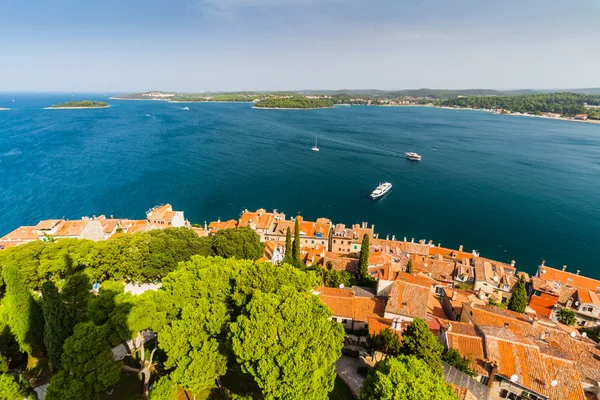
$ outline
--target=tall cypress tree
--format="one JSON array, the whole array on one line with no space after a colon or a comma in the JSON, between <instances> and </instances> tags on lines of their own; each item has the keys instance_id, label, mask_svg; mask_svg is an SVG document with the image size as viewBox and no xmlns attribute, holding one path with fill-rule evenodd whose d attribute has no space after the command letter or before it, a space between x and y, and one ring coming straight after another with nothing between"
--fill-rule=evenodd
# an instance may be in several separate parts
<instances>
[{"instance_id":1,"label":"tall cypress tree","mask_svg":"<svg viewBox=\"0 0 600 400\"><path fill-rule=\"evenodd\" d=\"M53 282L47 281L42 284L43 308L43 313L45 321L44 332L44 342L50 362L50 366L54 370L61 368L61 358L65 341L73 332L74 321L61 298L57 289Z\"/></svg>"},{"instance_id":2,"label":"tall cypress tree","mask_svg":"<svg viewBox=\"0 0 600 400\"><path fill-rule=\"evenodd\" d=\"M291 231L289 227L288 226L286 233L285 254L284 259L284 263L293 264L293 258L292 254L293 250L292 245Z\"/></svg>"},{"instance_id":3,"label":"tall cypress tree","mask_svg":"<svg viewBox=\"0 0 600 400\"><path fill-rule=\"evenodd\" d=\"M412 260L410 257L408 260L406 271L408 273L412 273L413 271L413 265Z\"/></svg>"},{"instance_id":4,"label":"tall cypress tree","mask_svg":"<svg viewBox=\"0 0 600 400\"><path fill-rule=\"evenodd\" d=\"M527 305L527 297L526 285L525 280L522 274L521 277L514 290L508 304L508 309L515 312L524 313L526 309Z\"/></svg>"},{"instance_id":5,"label":"tall cypress tree","mask_svg":"<svg viewBox=\"0 0 600 400\"><path fill-rule=\"evenodd\" d=\"M295 220L295 226L294 237L292 255L294 263L294 265L299 266L302 262L301 263L300 252L300 235L299 220L297 217Z\"/></svg>"},{"instance_id":6,"label":"tall cypress tree","mask_svg":"<svg viewBox=\"0 0 600 400\"><path fill-rule=\"evenodd\" d=\"M369 278L368 269L368 264L370 243L370 239L368 234L363 235L359 260L359 274L360 278Z\"/></svg>"},{"instance_id":7,"label":"tall cypress tree","mask_svg":"<svg viewBox=\"0 0 600 400\"><path fill-rule=\"evenodd\" d=\"M30 293L21 274L17 265L6 265L3 270L3 276L6 287L6 292L3 303L8 316L8 324L12 331L21 350L28 353L31 356L38 357L42 355L43 351L43 332L44 324L42 311Z\"/></svg>"}]
</instances>

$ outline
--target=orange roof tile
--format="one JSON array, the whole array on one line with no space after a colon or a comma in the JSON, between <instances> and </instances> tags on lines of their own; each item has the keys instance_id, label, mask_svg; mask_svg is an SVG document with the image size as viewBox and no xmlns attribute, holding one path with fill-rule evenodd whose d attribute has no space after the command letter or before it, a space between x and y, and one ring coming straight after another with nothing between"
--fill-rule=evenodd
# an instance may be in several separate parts
<instances>
[{"instance_id":1,"label":"orange roof tile","mask_svg":"<svg viewBox=\"0 0 600 400\"><path fill-rule=\"evenodd\" d=\"M54 236L80 236L85 228L91 221L89 220L75 220L71 221L63 221L59 226Z\"/></svg>"},{"instance_id":2,"label":"orange roof tile","mask_svg":"<svg viewBox=\"0 0 600 400\"><path fill-rule=\"evenodd\" d=\"M324 267L328 267L329 263L331 263L331 267L333 270L342 271L346 270L352 273L357 272L358 268L359 260L354 258L347 257L338 253L326 252L324 259Z\"/></svg>"},{"instance_id":3,"label":"orange roof tile","mask_svg":"<svg viewBox=\"0 0 600 400\"><path fill-rule=\"evenodd\" d=\"M211 232L215 233L223 229L233 229L237 227L237 221L232 219L233 220L223 221L214 221L210 223L208 227Z\"/></svg>"},{"instance_id":4,"label":"orange roof tile","mask_svg":"<svg viewBox=\"0 0 600 400\"><path fill-rule=\"evenodd\" d=\"M433 288L431 287L436 285L436 281L428 276L420 273L419 274L403 272L397 272L395 275L394 280L402 281L414 284L428 288Z\"/></svg>"},{"instance_id":5,"label":"orange roof tile","mask_svg":"<svg viewBox=\"0 0 600 400\"><path fill-rule=\"evenodd\" d=\"M600 286L600 281L565 271L559 270L545 266L542 266L538 272L541 278L546 280L558 282L564 285L569 285L574 287L585 288L595 292L599 290Z\"/></svg>"},{"instance_id":6,"label":"orange roof tile","mask_svg":"<svg viewBox=\"0 0 600 400\"><path fill-rule=\"evenodd\" d=\"M386 302L384 298L372 297L364 297L356 296L352 288L338 288L320 287L313 292L319 295L321 301L329 307L335 316L349 318L358 321L367 322L369 316L383 316Z\"/></svg>"},{"instance_id":7,"label":"orange roof tile","mask_svg":"<svg viewBox=\"0 0 600 400\"><path fill-rule=\"evenodd\" d=\"M26 243L27 242L10 242L0 241L0 250L8 249L9 248L18 246L18 245Z\"/></svg>"},{"instance_id":8,"label":"orange roof tile","mask_svg":"<svg viewBox=\"0 0 600 400\"><path fill-rule=\"evenodd\" d=\"M581 303L586 303L591 304L600 305L600 299L599 299L597 294L587 289L578 289L577 291L577 295Z\"/></svg>"},{"instance_id":9,"label":"orange roof tile","mask_svg":"<svg viewBox=\"0 0 600 400\"><path fill-rule=\"evenodd\" d=\"M39 222L35 227L39 230L49 230L53 229L56 225L62 221L64 220L60 219L50 219L48 220L44 220Z\"/></svg>"},{"instance_id":10,"label":"orange roof tile","mask_svg":"<svg viewBox=\"0 0 600 400\"><path fill-rule=\"evenodd\" d=\"M394 281L388 298L388 302L386 307L385 312L400 315L408 316L408 317L425 319L427 312L428 299L431 294L429 288L401 281Z\"/></svg>"},{"instance_id":11,"label":"orange roof tile","mask_svg":"<svg viewBox=\"0 0 600 400\"><path fill-rule=\"evenodd\" d=\"M454 332L455 323L452 323L452 330L446 332L446 336L448 341L448 347L457 350L461 355L470 359L471 363L471 369L484 376L488 376L489 374L485 367L485 358L482 338L474 332L469 334L460 333Z\"/></svg>"},{"instance_id":12,"label":"orange roof tile","mask_svg":"<svg viewBox=\"0 0 600 400\"><path fill-rule=\"evenodd\" d=\"M4 241L9 242L13 241L20 242L24 242L38 240L39 238L36 227L34 226L22 226L9 233L0 239L0 241Z\"/></svg>"}]
</instances>

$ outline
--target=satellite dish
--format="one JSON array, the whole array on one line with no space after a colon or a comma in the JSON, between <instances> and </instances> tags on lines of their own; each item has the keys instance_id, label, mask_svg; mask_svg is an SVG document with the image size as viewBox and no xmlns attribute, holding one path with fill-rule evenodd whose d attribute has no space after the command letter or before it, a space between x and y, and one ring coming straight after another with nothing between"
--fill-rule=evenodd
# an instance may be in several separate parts
<instances>
[{"instance_id":1,"label":"satellite dish","mask_svg":"<svg viewBox=\"0 0 600 400\"><path fill-rule=\"evenodd\" d=\"M583 332L582 335L583 337L587 337L587 332Z\"/></svg>"},{"instance_id":2,"label":"satellite dish","mask_svg":"<svg viewBox=\"0 0 600 400\"><path fill-rule=\"evenodd\" d=\"M518 376L517 374L513 374L510 379L513 382L517 382L518 380Z\"/></svg>"},{"instance_id":3,"label":"satellite dish","mask_svg":"<svg viewBox=\"0 0 600 400\"><path fill-rule=\"evenodd\" d=\"M573 337L577 336L576 335L575 331L574 331L572 332L571 332L570 336Z\"/></svg>"},{"instance_id":4,"label":"satellite dish","mask_svg":"<svg viewBox=\"0 0 600 400\"><path fill-rule=\"evenodd\" d=\"M339 287L341 289L345 288L344 287L344 284L340 284Z\"/></svg>"},{"instance_id":5,"label":"satellite dish","mask_svg":"<svg viewBox=\"0 0 600 400\"><path fill-rule=\"evenodd\" d=\"M556 387L558 385L558 381L556 380L552 380L551 382L551 386L554 387Z\"/></svg>"}]
</instances>

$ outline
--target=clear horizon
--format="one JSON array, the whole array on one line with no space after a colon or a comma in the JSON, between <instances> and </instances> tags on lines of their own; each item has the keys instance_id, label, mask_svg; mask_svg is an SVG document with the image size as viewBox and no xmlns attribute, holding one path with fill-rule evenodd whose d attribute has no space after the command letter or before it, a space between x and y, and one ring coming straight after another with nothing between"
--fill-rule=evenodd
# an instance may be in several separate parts
<instances>
[{"instance_id":1,"label":"clear horizon","mask_svg":"<svg viewBox=\"0 0 600 400\"><path fill-rule=\"evenodd\" d=\"M564 1L552 0L533 0L525 3L514 0L499 2L425 0L403 4L390 0L175 0L137 0L94 3L59 0L54 2L6 0L0 7L0 75L11 78L0 80L0 92L87 92L108 93L159 90L196 92L217 91L340 90L335 88L362 90L400 90L419 88L465 89L478 88L501 90L523 89L588 88L600 87L600 78L595 70L600 61L600 52L594 51L600 41L600 2L589 0Z\"/></svg>"}]
</instances>

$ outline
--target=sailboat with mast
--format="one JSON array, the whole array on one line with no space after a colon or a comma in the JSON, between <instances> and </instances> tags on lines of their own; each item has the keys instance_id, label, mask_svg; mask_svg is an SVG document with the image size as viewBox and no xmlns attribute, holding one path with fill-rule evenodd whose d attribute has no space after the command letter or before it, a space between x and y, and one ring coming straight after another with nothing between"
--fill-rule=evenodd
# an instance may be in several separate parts
<instances>
[{"instance_id":1,"label":"sailboat with mast","mask_svg":"<svg viewBox=\"0 0 600 400\"><path fill-rule=\"evenodd\" d=\"M315 138L315 145L310 149L313 151L317 152L319 151L318 142L317 138Z\"/></svg>"}]
</instances>

